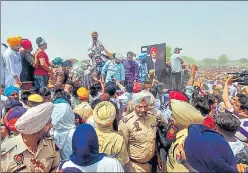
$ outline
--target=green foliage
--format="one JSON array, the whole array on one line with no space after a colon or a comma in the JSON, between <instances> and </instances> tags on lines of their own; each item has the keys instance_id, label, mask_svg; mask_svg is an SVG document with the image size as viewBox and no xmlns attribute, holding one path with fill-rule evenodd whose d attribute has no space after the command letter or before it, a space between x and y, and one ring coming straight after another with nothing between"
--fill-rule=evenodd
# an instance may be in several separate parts
<instances>
[{"instance_id":1,"label":"green foliage","mask_svg":"<svg viewBox=\"0 0 248 173\"><path fill-rule=\"evenodd\" d=\"M169 62L170 60L171 55L172 57L172 48L170 46L166 46L166 61Z\"/></svg>"},{"instance_id":2,"label":"green foliage","mask_svg":"<svg viewBox=\"0 0 248 173\"><path fill-rule=\"evenodd\" d=\"M186 64L191 65L195 64L196 62L194 58L192 57L183 56L182 58Z\"/></svg>"},{"instance_id":3,"label":"green foliage","mask_svg":"<svg viewBox=\"0 0 248 173\"><path fill-rule=\"evenodd\" d=\"M228 59L227 55L223 54L219 56L221 57L218 58L218 63L221 64L226 64L228 61Z\"/></svg>"},{"instance_id":4,"label":"green foliage","mask_svg":"<svg viewBox=\"0 0 248 173\"><path fill-rule=\"evenodd\" d=\"M202 62L207 65L209 65L217 63L217 60L212 58L206 58L205 60L204 58Z\"/></svg>"},{"instance_id":5,"label":"green foliage","mask_svg":"<svg viewBox=\"0 0 248 173\"><path fill-rule=\"evenodd\" d=\"M238 60L240 61L239 62L242 64L244 64L248 63L248 59L246 58L242 58Z\"/></svg>"}]
</instances>

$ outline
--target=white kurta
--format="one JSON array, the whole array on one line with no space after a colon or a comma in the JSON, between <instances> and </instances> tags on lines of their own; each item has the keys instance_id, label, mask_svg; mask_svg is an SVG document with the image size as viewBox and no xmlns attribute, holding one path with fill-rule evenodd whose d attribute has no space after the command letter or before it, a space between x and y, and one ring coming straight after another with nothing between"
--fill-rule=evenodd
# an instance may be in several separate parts
<instances>
[{"instance_id":1,"label":"white kurta","mask_svg":"<svg viewBox=\"0 0 248 173\"><path fill-rule=\"evenodd\" d=\"M21 57L19 53L15 51L10 48L9 48L4 52L3 57L3 59L5 67L5 87L14 86L15 84L14 76L17 75L20 79L20 76L22 69Z\"/></svg>"}]
</instances>

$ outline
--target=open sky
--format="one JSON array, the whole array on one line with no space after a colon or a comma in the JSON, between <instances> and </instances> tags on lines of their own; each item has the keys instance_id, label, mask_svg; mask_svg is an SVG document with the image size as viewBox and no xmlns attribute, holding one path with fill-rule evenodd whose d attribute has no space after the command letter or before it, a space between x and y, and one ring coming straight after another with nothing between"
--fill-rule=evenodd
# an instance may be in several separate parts
<instances>
[{"instance_id":1,"label":"open sky","mask_svg":"<svg viewBox=\"0 0 248 173\"><path fill-rule=\"evenodd\" d=\"M1 42L6 43L7 37L19 35L31 40L35 49L36 49L35 41L38 36L43 36L48 43L48 55L52 59L58 56L65 58L74 58L83 59L88 58L87 53L87 47L91 38L91 32L96 30L99 34L99 38L110 52L126 53L128 51L133 51L140 54L140 46L161 43L166 43L173 48L178 46L183 48L182 54L193 57L197 59L218 57L221 54L227 54L230 59L248 58L248 1L223 1L221 2L209 1L202 2L164 1L122 1L118 2L108 1L97 2L83 1L41 1L37 2L33 1L9 1L1 2Z\"/></svg>"}]
</instances>

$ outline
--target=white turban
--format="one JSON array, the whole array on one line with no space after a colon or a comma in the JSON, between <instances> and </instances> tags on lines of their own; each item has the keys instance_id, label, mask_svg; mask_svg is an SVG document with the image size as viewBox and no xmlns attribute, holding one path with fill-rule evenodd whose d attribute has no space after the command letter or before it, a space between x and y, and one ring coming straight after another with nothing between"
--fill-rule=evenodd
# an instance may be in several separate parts
<instances>
[{"instance_id":1,"label":"white turban","mask_svg":"<svg viewBox=\"0 0 248 173\"><path fill-rule=\"evenodd\" d=\"M202 124L202 123L204 119L200 112L198 110L188 103L183 101L172 99L171 98L171 102L172 116L178 123L186 127L187 127L191 124Z\"/></svg>"},{"instance_id":2,"label":"white turban","mask_svg":"<svg viewBox=\"0 0 248 173\"><path fill-rule=\"evenodd\" d=\"M46 103L44 103L37 106L31 108L26 111L17 121L15 125L18 132L25 134L33 134L38 132L42 130L45 126L51 119L51 115L53 110L53 104L50 102Z\"/></svg>"}]
</instances>

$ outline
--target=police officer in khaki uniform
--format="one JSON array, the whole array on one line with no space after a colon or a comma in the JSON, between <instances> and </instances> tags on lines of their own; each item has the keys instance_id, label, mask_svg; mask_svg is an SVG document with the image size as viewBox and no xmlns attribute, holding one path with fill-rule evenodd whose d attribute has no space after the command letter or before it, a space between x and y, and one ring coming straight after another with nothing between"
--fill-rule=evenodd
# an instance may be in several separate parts
<instances>
[{"instance_id":1,"label":"police officer in khaki uniform","mask_svg":"<svg viewBox=\"0 0 248 173\"><path fill-rule=\"evenodd\" d=\"M110 155L119 160L125 170L125 165L129 162L129 158L125 141L122 135L118 133L113 130L113 123L115 119L116 114L116 110L114 105L110 102L104 101L99 103L98 103L94 109L93 114L94 120L97 125L96 130L95 128L98 137L99 149L99 151L107 154Z\"/></svg>"},{"instance_id":2,"label":"police officer in khaki uniform","mask_svg":"<svg viewBox=\"0 0 248 173\"><path fill-rule=\"evenodd\" d=\"M128 148L130 161L129 166L129 172L151 172L151 166L150 162L154 156L156 147L156 119L154 115L149 113L148 110L151 97L142 93L133 94L133 98L131 102L135 110L129 114L124 117L122 121L120 121L119 128L119 132L123 135Z\"/></svg>"},{"instance_id":3,"label":"police officer in khaki uniform","mask_svg":"<svg viewBox=\"0 0 248 173\"><path fill-rule=\"evenodd\" d=\"M51 116L53 108L53 103L48 102L29 109L29 110L18 119L15 125L17 130L21 133L19 135L4 142L1 146L1 172L55 172L60 162L60 158L59 154L55 149L55 144L52 138L47 138L51 128Z\"/></svg>"}]
</instances>

